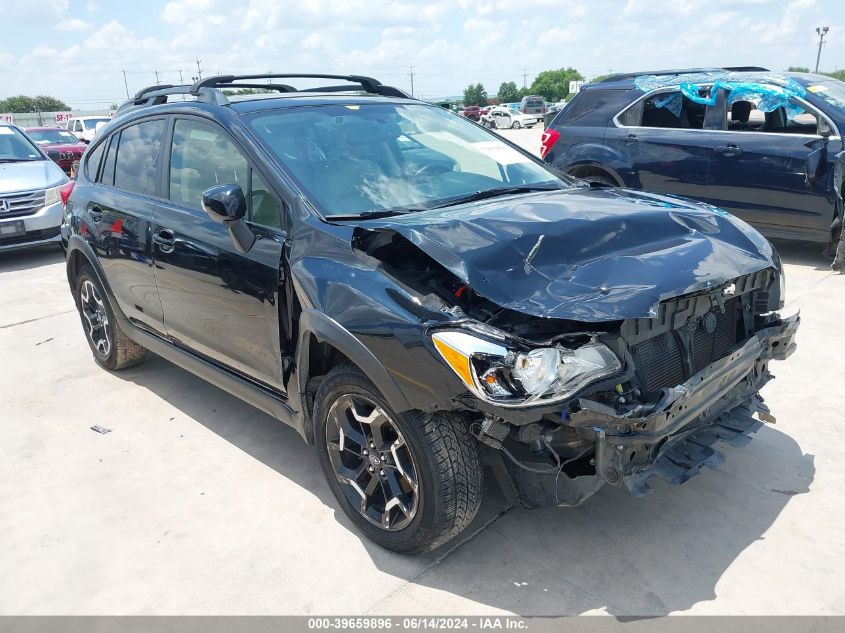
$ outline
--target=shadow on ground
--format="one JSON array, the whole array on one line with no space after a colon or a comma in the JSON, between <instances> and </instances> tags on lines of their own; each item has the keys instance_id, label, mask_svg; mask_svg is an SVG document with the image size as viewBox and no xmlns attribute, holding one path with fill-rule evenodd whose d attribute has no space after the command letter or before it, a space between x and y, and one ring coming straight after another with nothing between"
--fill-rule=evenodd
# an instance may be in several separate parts
<instances>
[{"instance_id":1,"label":"shadow on ground","mask_svg":"<svg viewBox=\"0 0 845 633\"><path fill-rule=\"evenodd\" d=\"M52 245L30 249L5 252L0 252L0 273L6 273L24 270L29 270L58 263L64 259L64 254L58 245Z\"/></svg>"},{"instance_id":2,"label":"shadow on ground","mask_svg":"<svg viewBox=\"0 0 845 633\"><path fill-rule=\"evenodd\" d=\"M407 560L362 540L376 567L410 582L411 602L393 595L390 605L400 605L403 612L448 612L448 602L440 592L425 592L427 586L500 609L526 615L573 614L603 608L616 615L658 615L688 609L697 602L715 599L715 584L742 551L761 538L794 495L806 493L814 477L814 457L805 454L789 436L766 426L746 448L726 448L727 462L719 471L706 471L680 488L658 485L650 497L635 499L622 489L606 487L579 508L553 508L531 511L507 507L495 487L490 488L480 515L457 546L425 555L426 571L409 578ZM233 445L315 495L324 504L335 509L335 517L345 529L353 529L324 482L315 453L292 429L157 356L150 356L142 366L117 374L153 392Z\"/></svg>"},{"instance_id":3,"label":"shadow on ground","mask_svg":"<svg viewBox=\"0 0 845 633\"><path fill-rule=\"evenodd\" d=\"M815 270L831 272L831 266L832 258L823 254L826 245L821 243L773 239L771 241L779 252L784 263L789 264L814 268Z\"/></svg>"}]
</instances>

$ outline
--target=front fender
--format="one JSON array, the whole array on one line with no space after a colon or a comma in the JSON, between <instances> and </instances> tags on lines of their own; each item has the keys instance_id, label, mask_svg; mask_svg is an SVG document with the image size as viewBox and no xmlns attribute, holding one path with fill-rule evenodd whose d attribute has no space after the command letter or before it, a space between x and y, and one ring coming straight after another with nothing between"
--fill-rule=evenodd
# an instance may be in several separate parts
<instances>
[{"instance_id":1,"label":"front fender","mask_svg":"<svg viewBox=\"0 0 845 633\"><path fill-rule=\"evenodd\" d=\"M397 412L407 411L412 408L404 394L392 376L376 357L362 342L335 320L314 309L306 308L301 313L299 319L299 334L297 347L295 384L300 410L305 410L304 403L309 375L310 357L309 337L313 335L318 342L329 344L341 352L352 362L356 364L373 383L385 398L392 409Z\"/></svg>"}]
</instances>

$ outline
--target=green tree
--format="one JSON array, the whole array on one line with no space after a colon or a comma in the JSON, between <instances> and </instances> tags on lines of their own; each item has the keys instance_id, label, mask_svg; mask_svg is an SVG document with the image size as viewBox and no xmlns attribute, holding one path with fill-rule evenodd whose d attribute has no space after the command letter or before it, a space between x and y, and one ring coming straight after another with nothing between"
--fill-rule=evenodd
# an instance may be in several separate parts
<instances>
[{"instance_id":1,"label":"green tree","mask_svg":"<svg viewBox=\"0 0 845 633\"><path fill-rule=\"evenodd\" d=\"M558 101L566 97L569 93L569 81L583 81L584 77L576 70L572 68L561 69L543 71L537 75L529 90L531 94L541 95L548 101Z\"/></svg>"},{"instance_id":2,"label":"green tree","mask_svg":"<svg viewBox=\"0 0 845 633\"><path fill-rule=\"evenodd\" d=\"M787 70L787 72L791 72L808 73L811 71L808 67L798 66L790 66Z\"/></svg>"},{"instance_id":3,"label":"green tree","mask_svg":"<svg viewBox=\"0 0 845 633\"><path fill-rule=\"evenodd\" d=\"M70 110L69 106L61 100L50 96L40 95L33 97L22 95L9 97L0 101L0 112L15 113L48 112L63 111Z\"/></svg>"},{"instance_id":4,"label":"green tree","mask_svg":"<svg viewBox=\"0 0 845 633\"><path fill-rule=\"evenodd\" d=\"M478 83L476 84L470 84L464 91L464 106L472 105L487 106L488 95L482 83Z\"/></svg>"},{"instance_id":5,"label":"green tree","mask_svg":"<svg viewBox=\"0 0 845 633\"><path fill-rule=\"evenodd\" d=\"M831 72L821 72L819 73L836 79L841 81L845 81L845 70L838 70Z\"/></svg>"},{"instance_id":6,"label":"green tree","mask_svg":"<svg viewBox=\"0 0 845 633\"><path fill-rule=\"evenodd\" d=\"M509 82L504 82L500 85L497 96L498 100L503 103L520 101L519 90L515 82L511 81Z\"/></svg>"}]
</instances>

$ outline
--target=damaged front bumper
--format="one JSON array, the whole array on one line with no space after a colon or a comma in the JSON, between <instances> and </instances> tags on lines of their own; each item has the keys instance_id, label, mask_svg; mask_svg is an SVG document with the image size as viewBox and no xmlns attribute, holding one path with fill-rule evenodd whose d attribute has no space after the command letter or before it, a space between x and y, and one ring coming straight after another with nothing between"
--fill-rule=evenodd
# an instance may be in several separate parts
<instances>
[{"instance_id":1,"label":"damaged front bumper","mask_svg":"<svg viewBox=\"0 0 845 633\"><path fill-rule=\"evenodd\" d=\"M612 407L584 399L579 402L580 410L571 416L568 426L595 432L594 474L570 477L565 473L538 474L505 462L513 490L524 505L531 507L547 505L577 505L599 489L604 483L623 484L637 497L650 493L649 480L658 476L677 486L693 477L705 466L713 468L722 463L724 457L712 446L719 440L736 445L743 445L762 422L772 419L758 392L772 377L768 370L768 361L786 359L795 349L794 339L801 318L796 315L772 323L758 331L740 347L728 355L712 363L680 385L666 391L661 399L647 415L618 415Z\"/></svg>"}]
</instances>

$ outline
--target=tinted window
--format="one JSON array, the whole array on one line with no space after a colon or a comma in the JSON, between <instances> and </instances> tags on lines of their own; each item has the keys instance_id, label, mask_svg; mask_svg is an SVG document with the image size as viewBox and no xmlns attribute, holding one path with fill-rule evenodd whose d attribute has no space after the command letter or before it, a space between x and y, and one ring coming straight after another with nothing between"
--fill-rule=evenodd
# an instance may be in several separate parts
<instances>
[{"instance_id":1,"label":"tinted window","mask_svg":"<svg viewBox=\"0 0 845 633\"><path fill-rule=\"evenodd\" d=\"M570 103L566 107L560 119L557 123L562 124L573 123L583 118L602 107L612 99L618 96L621 91L615 90L600 90L594 89L579 92L575 95ZM610 112L606 118L610 118Z\"/></svg>"},{"instance_id":2,"label":"tinted window","mask_svg":"<svg viewBox=\"0 0 845 633\"><path fill-rule=\"evenodd\" d=\"M120 134L119 132L112 135L109 140L105 141L103 145L109 145L108 151L102 171L98 182L108 185L114 185L114 176L117 148L119 142Z\"/></svg>"},{"instance_id":3,"label":"tinted window","mask_svg":"<svg viewBox=\"0 0 845 633\"><path fill-rule=\"evenodd\" d=\"M101 160L105 150L106 145L108 145L108 141L100 143L90 151L86 152L85 172L87 177L92 180L96 180L97 172Z\"/></svg>"},{"instance_id":4,"label":"tinted window","mask_svg":"<svg viewBox=\"0 0 845 633\"><path fill-rule=\"evenodd\" d=\"M116 188L129 192L151 195L156 192L156 167L164 130L165 121L161 119L139 123L123 129L121 133L114 173L114 183Z\"/></svg>"},{"instance_id":5,"label":"tinted window","mask_svg":"<svg viewBox=\"0 0 845 633\"><path fill-rule=\"evenodd\" d=\"M247 161L221 128L199 121L179 119L175 124L171 155L169 180L170 186L169 198L175 202L198 210L202 210L201 203L203 192L210 187L221 184L239 184L247 196L249 190Z\"/></svg>"}]
</instances>

